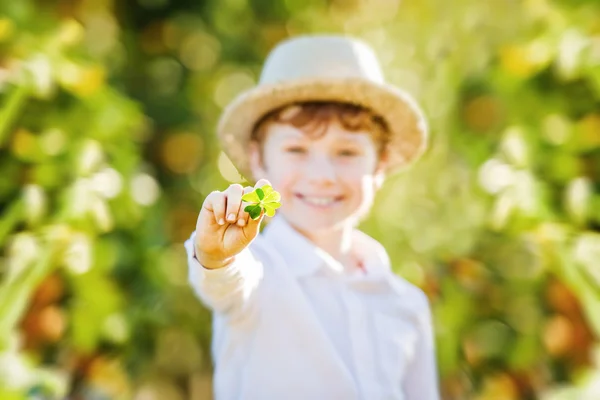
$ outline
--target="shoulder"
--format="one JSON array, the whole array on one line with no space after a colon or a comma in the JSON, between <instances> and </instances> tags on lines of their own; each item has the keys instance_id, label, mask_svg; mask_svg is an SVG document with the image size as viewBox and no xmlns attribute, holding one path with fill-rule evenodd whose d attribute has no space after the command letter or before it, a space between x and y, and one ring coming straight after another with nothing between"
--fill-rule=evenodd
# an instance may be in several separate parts
<instances>
[{"instance_id":1,"label":"shoulder","mask_svg":"<svg viewBox=\"0 0 600 400\"><path fill-rule=\"evenodd\" d=\"M359 249L356 250L369 260L369 264L377 265L381 267L385 270L391 270L390 260L387 252L385 248L378 240L359 230L355 230L354 233L356 242L357 242Z\"/></svg>"},{"instance_id":2,"label":"shoulder","mask_svg":"<svg viewBox=\"0 0 600 400\"><path fill-rule=\"evenodd\" d=\"M385 248L379 241L363 232L357 230L356 233L361 248L373 263L381 267L384 272L388 273L397 294L403 298L403 300L412 305L418 309L428 308L429 304L428 299L422 289L394 273L389 256Z\"/></svg>"},{"instance_id":3,"label":"shoulder","mask_svg":"<svg viewBox=\"0 0 600 400\"><path fill-rule=\"evenodd\" d=\"M432 316L431 309L428 297L423 290L399 276L393 274L392 285L397 295L397 301L401 304L400 308L404 310L405 314L409 316L419 331L424 334L430 335L432 330Z\"/></svg>"},{"instance_id":4,"label":"shoulder","mask_svg":"<svg viewBox=\"0 0 600 400\"><path fill-rule=\"evenodd\" d=\"M423 290L393 272L393 270L389 256L384 246L377 240L363 232L357 230L356 233L361 246L372 261L381 268L384 273L388 276L397 298L404 308L415 314L428 316L430 311L430 307L428 298Z\"/></svg>"},{"instance_id":5,"label":"shoulder","mask_svg":"<svg viewBox=\"0 0 600 400\"><path fill-rule=\"evenodd\" d=\"M405 305L418 312L429 312L430 307L428 297L422 289L403 278L391 272L391 279L394 289L398 296L400 296Z\"/></svg>"}]
</instances>

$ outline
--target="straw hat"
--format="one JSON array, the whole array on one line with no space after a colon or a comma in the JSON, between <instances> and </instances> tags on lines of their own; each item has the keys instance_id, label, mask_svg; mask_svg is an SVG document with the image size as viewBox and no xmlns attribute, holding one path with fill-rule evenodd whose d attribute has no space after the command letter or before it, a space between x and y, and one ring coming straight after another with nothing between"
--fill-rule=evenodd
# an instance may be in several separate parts
<instances>
[{"instance_id":1,"label":"straw hat","mask_svg":"<svg viewBox=\"0 0 600 400\"><path fill-rule=\"evenodd\" d=\"M388 146L389 162L388 173L409 165L423 153L427 144L427 124L420 108L411 96L399 88L385 82L378 60L372 49L362 41L343 36L299 36L282 42L271 51L266 60L257 86L242 93L225 108L218 123L217 132L224 151L242 175L248 179L252 178L248 155L249 141L254 125L267 113L275 109L292 103L308 101L332 101L350 103L366 107L385 119L391 131L390 142Z\"/></svg>"}]
</instances>

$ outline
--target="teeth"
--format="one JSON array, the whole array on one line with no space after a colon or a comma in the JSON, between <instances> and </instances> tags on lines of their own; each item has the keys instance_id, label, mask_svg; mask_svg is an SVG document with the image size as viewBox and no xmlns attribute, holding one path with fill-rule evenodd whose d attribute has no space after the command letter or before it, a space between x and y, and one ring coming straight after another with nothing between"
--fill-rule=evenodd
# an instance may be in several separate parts
<instances>
[{"instance_id":1,"label":"teeth","mask_svg":"<svg viewBox=\"0 0 600 400\"><path fill-rule=\"evenodd\" d=\"M326 198L308 197L304 197L305 201L314 205L321 206L327 206L332 204L336 201L335 200L334 198Z\"/></svg>"}]
</instances>

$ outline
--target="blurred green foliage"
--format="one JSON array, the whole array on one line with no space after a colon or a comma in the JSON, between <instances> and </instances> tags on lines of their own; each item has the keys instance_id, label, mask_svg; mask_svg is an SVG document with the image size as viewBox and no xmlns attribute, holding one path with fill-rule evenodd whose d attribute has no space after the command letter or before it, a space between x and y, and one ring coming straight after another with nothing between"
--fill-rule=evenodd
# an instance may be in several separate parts
<instances>
[{"instance_id":1,"label":"blurred green foliage","mask_svg":"<svg viewBox=\"0 0 600 400\"><path fill-rule=\"evenodd\" d=\"M241 91L255 84L264 56L280 39L303 32L344 32L366 39L377 51L390 82L406 88L422 102L432 126L432 146L421 163L407 173L389 179L363 229L384 243L397 272L428 292L434 312L441 383L445 399L600 399L600 5L595 0L536 0L483 2L472 0L287 0L276 3L258 0L127 0L23 0L0 3L0 398L147 399L210 398L210 315L195 299L186 283L186 262L182 244L194 228L197 213L206 193L241 179L216 142L213 129L222 107Z\"/></svg>"}]
</instances>

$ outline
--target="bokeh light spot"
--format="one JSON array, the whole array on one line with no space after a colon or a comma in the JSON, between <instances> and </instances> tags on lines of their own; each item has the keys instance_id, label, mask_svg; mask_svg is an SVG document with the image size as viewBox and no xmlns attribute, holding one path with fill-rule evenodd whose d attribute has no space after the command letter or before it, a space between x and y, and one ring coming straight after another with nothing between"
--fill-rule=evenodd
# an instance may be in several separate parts
<instances>
[{"instance_id":1,"label":"bokeh light spot","mask_svg":"<svg viewBox=\"0 0 600 400\"><path fill-rule=\"evenodd\" d=\"M230 182L240 182L244 180L244 179L228 157L225 153L221 152L218 159L218 165L219 171L224 178Z\"/></svg>"},{"instance_id":2,"label":"bokeh light spot","mask_svg":"<svg viewBox=\"0 0 600 400\"><path fill-rule=\"evenodd\" d=\"M223 108L241 92L250 88L255 85L255 81L249 72L239 71L224 76L218 81L215 89L214 98L216 104Z\"/></svg>"},{"instance_id":3,"label":"bokeh light spot","mask_svg":"<svg viewBox=\"0 0 600 400\"><path fill-rule=\"evenodd\" d=\"M203 145L202 138L199 133L185 132L180 132L168 136L162 144L160 152L161 159L164 165L171 171L178 174L183 174L192 172L200 163L202 159Z\"/></svg>"},{"instance_id":4,"label":"bokeh light spot","mask_svg":"<svg viewBox=\"0 0 600 400\"><path fill-rule=\"evenodd\" d=\"M181 61L188 69L196 71L203 70L208 70L215 66L219 58L221 46L217 39L210 35L203 32L197 32L185 38L181 44L180 51L180 57Z\"/></svg>"},{"instance_id":5,"label":"bokeh light spot","mask_svg":"<svg viewBox=\"0 0 600 400\"><path fill-rule=\"evenodd\" d=\"M137 175L132 179L131 184L131 191L134 201L141 205L148 206L154 203L158 199L160 192L160 188L158 184L154 178L146 174L142 173Z\"/></svg>"}]
</instances>

